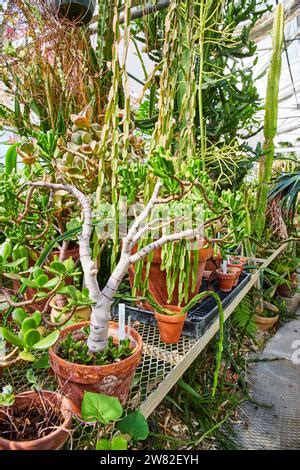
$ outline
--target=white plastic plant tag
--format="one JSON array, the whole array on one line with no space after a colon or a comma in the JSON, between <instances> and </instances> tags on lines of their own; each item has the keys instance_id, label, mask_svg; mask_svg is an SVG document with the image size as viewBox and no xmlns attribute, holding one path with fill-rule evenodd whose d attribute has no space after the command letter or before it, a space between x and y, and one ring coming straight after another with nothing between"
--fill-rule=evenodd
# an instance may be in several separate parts
<instances>
[{"instance_id":1,"label":"white plastic plant tag","mask_svg":"<svg viewBox=\"0 0 300 470\"><path fill-rule=\"evenodd\" d=\"M223 273L227 274L227 265L228 263L225 259L222 263L222 269Z\"/></svg>"},{"instance_id":2,"label":"white plastic plant tag","mask_svg":"<svg viewBox=\"0 0 300 470\"><path fill-rule=\"evenodd\" d=\"M126 339L125 328L125 304L121 303L123 304L119 304L119 323L118 321L119 329L119 342Z\"/></svg>"}]
</instances>

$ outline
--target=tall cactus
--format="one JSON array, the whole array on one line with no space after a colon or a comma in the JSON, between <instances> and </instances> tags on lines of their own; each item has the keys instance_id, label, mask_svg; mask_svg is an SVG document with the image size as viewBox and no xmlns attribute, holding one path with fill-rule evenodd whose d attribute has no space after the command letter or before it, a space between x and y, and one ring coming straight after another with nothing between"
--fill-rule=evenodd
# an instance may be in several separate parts
<instances>
[{"instance_id":1,"label":"tall cactus","mask_svg":"<svg viewBox=\"0 0 300 470\"><path fill-rule=\"evenodd\" d=\"M266 211L268 188L271 179L272 171L272 167L274 156L274 143L273 141L277 131L278 101L280 76L281 70L281 56L284 32L284 9L282 4L278 4L275 13L273 28L273 43L272 41L273 50L268 75L265 109L264 130L264 136L263 155L261 156L259 172L259 183L258 200L254 228L257 238L261 239L264 230L266 218Z\"/></svg>"}]
</instances>

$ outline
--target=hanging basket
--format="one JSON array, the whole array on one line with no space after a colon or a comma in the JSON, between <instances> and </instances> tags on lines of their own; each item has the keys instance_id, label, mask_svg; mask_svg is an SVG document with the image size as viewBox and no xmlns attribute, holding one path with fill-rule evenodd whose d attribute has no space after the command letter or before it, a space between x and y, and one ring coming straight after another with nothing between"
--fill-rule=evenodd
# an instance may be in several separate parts
<instances>
[{"instance_id":1,"label":"hanging basket","mask_svg":"<svg viewBox=\"0 0 300 470\"><path fill-rule=\"evenodd\" d=\"M91 21L94 14L96 4L96 0L54 0L55 6L60 17L66 18L71 21L75 21L81 24L87 24Z\"/></svg>"}]
</instances>

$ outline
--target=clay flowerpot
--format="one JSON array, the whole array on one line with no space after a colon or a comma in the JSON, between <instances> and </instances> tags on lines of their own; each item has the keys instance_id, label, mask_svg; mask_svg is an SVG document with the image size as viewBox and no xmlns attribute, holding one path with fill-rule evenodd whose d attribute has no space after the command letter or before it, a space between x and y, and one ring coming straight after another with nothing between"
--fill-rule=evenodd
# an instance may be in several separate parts
<instances>
[{"instance_id":1,"label":"clay flowerpot","mask_svg":"<svg viewBox=\"0 0 300 470\"><path fill-rule=\"evenodd\" d=\"M239 279L239 278L241 274L241 270L238 268L232 267L229 269L235 273L235 279L233 285L233 287L237 286Z\"/></svg>"},{"instance_id":2,"label":"clay flowerpot","mask_svg":"<svg viewBox=\"0 0 300 470\"><path fill-rule=\"evenodd\" d=\"M89 306L80 306L78 307L77 307L73 315L70 320L78 323L79 322L88 321L90 320L91 312L91 307ZM63 321L66 317L67 314L62 314L63 307L56 305L55 301L55 297L50 301L51 311L50 317L53 324L56 320L59 323Z\"/></svg>"},{"instance_id":3,"label":"clay flowerpot","mask_svg":"<svg viewBox=\"0 0 300 470\"><path fill-rule=\"evenodd\" d=\"M280 296L285 297L293 297L297 288L298 282L298 276L296 272L290 274L289 279L290 285L284 284L278 285L277 290L277 292Z\"/></svg>"},{"instance_id":4,"label":"clay flowerpot","mask_svg":"<svg viewBox=\"0 0 300 470\"><path fill-rule=\"evenodd\" d=\"M229 269L227 273L225 273L221 270L217 270L217 277L219 281L219 289L224 292L230 292L232 289L236 278L236 274L235 272L230 270Z\"/></svg>"},{"instance_id":5,"label":"clay flowerpot","mask_svg":"<svg viewBox=\"0 0 300 470\"><path fill-rule=\"evenodd\" d=\"M97 366L82 365L69 362L58 356L60 341L68 334L72 332L77 341L84 338L84 333L81 329L89 324L89 322L83 322L64 328L61 332L60 339L49 351L50 364L54 372L58 379L62 393L70 399L72 403L72 410L79 416L81 412L81 404L84 392L87 391L104 394L117 397L123 406L126 403L134 373L141 360L143 344L142 339L136 330L130 327L130 338L131 344L134 349L134 353L127 358L109 365ZM118 323L114 322L109 322L109 327L108 336L112 336L115 342L118 342Z\"/></svg>"},{"instance_id":6,"label":"clay flowerpot","mask_svg":"<svg viewBox=\"0 0 300 470\"><path fill-rule=\"evenodd\" d=\"M222 261L222 257L219 253L219 255L210 257L206 262L205 269L206 271L210 271L214 272L218 269L220 269Z\"/></svg>"},{"instance_id":7,"label":"clay flowerpot","mask_svg":"<svg viewBox=\"0 0 300 470\"><path fill-rule=\"evenodd\" d=\"M240 269L241 273L242 272L244 267L244 263L243 263L239 260L238 262L233 260L231 260L227 263L227 267L230 268L236 268Z\"/></svg>"},{"instance_id":8,"label":"clay flowerpot","mask_svg":"<svg viewBox=\"0 0 300 470\"><path fill-rule=\"evenodd\" d=\"M33 406L38 409L42 421L43 418L44 410L43 401L52 409L56 409L62 417L62 424L53 430L49 429L49 433L43 437L34 440L22 441L12 441L0 436L0 450L59 450L69 438L69 430L71 429L72 419L71 405L68 399L54 392L46 391L41 391L37 392L33 391L28 391L15 396L15 401L11 408L13 412L17 410L19 413L24 410L24 414ZM8 408L0 408L0 426L2 421L7 419Z\"/></svg>"},{"instance_id":9,"label":"clay flowerpot","mask_svg":"<svg viewBox=\"0 0 300 470\"><path fill-rule=\"evenodd\" d=\"M166 279L166 271L161 269L161 249L158 249L153 252L153 258L149 272L149 291L157 303L161 305L166 305L168 302L168 295ZM199 240L199 261L196 286L194 291L190 288L188 302L198 293L201 285L206 261L212 254L212 248L211 246L203 248L205 240ZM174 305L178 305L179 301L178 288L178 283L177 281L170 304ZM129 278L131 287L133 287L135 269L133 264L129 268ZM155 310L146 302L139 302L139 306L148 310L153 311ZM142 275L143 279L145 278L145 269L146 263L145 263ZM189 281L190 286L192 285L192 274ZM193 251L191 257L191 264L193 261ZM136 252L136 246L131 252ZM137 291L137 296L141 295L141 293ZM182 306L186 305L183 301Z\"/></svg>"},{"instance_id":10,"label":"clay flowerpot","mask_svg":"<svg viewBox=\"0 0 300 470\"><path fill-rule=\"evenodd\" d=\"M272 329L279 319L279 315L277 315L273 317L266 317L259 315L256 314L254 315L256 323L260 330L267 331Z\"/></svg>"},{"instance_id":11,"label":"clay flowerpot","mask_svg":"<svg viewBox=\"0 0 300 470\"><path fill-rule=\"evenodd\" d=\"M181 312L181 307L170 305L163 306L174 313L174 315L160 314L162 313L155 312L155 316L160 334L161 341L168 344L175 344L179 341L181 334L187 315L187 313L183 314Z\"/></svg>"}]
</instances>

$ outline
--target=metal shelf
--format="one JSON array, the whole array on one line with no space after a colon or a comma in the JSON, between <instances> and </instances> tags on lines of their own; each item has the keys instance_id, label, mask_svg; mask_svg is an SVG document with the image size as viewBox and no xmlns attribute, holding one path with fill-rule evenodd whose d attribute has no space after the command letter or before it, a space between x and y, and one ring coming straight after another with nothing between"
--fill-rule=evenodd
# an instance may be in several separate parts
<instances>
[{"instance_id":1,"label":"metal shelf","mask_svg":"<svg viewBox=\"0 0 300 470\"><path fill-rule=\"evenodd\" d=\"M151 414L187 369L219 330L219 320L218 317L198 340L184 335L176 345L168 345L160 341L158 329L154 326L135 322L133 325L142 336L144 345L142 360L136 372L131 389L126 410L140 409L146 418ZM237 306L259 279L261 270L269 265L284 249L284 244L267 259L255 259L260 266L245 286L237 295L224 311L225 321L230 316ZM2 380L3 384L13 384L16 393L28 388L26 376L27 365L23 365L10 370L6 370ZM97 431L96 427L74 420L79 423L75 428L73 439L73 448L86 448L86 442L95 438ZM47 371L37 371L35 373L43 388L48 389L57 389L56 378Z\"/></svg>"}]
</instances>

